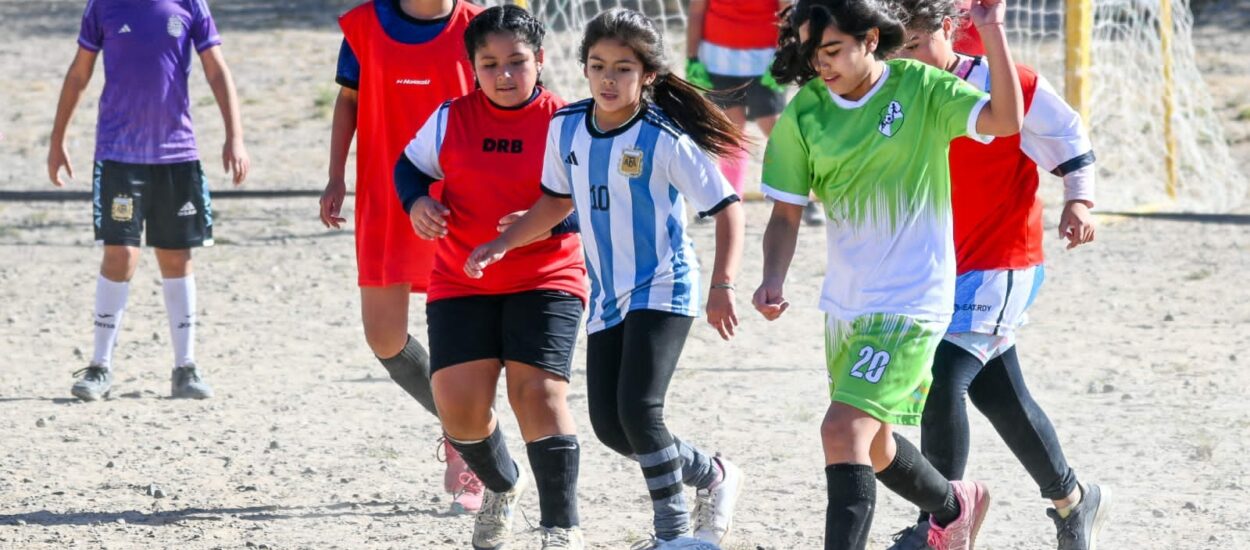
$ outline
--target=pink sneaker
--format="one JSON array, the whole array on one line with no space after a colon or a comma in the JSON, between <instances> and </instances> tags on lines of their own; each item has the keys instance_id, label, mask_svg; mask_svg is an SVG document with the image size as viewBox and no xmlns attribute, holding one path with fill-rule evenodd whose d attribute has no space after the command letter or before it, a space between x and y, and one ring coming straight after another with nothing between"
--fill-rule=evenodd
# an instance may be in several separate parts
<instances>
[{"instance_id":1,"label":"pink sneaker","mask_svg":"<svg viewBox=\"0 0 1250 550\"><path fill-rule=\"evenodd\" d=\"M928 535L928 544L935 550L971 550L974 546L977 534L987 513L991 499L987 487L980 482L962 481L951 481L952 487L961 508L961 516L945 527L939 527L930 517L930 529Z\"/></svg>"},{"instance_id":2,"label":"pink sneaker","mask_svg":"<svg viewBox=\"0 0 1250 550\"><path fill-rule=\"evenodd\" d=\"M441 446L445 457L439 460L445 462L447 466L444 475L444 482L445 490L452 495L453 499L451 506L453 512L461 514L476 513L481 506L484 490L484 485L470 469L459 454L447 439L443 437Z\"/></svg>"}]
</instances>

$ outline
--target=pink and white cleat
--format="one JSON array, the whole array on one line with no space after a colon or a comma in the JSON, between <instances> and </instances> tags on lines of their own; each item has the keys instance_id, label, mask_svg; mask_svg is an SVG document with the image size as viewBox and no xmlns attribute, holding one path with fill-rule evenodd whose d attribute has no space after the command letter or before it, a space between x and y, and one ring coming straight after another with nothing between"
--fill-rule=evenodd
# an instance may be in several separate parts
<instances>
[{"instance_id":1,"label":"pink and white cleat","mask_svg":"<svg viewBox=\"0 0 1250 550\"><path fill-rule=\"evenodd\" d=\"M444 475L444 482L445 490L453 496L451 508L454 513L463 514L475 513L480 509L485 488L483 484L471 470L456 450L447 439L443 438L441 442L445 457L441 461L445 462L447 466Z\"/></svg>"},{"instance_id":2,"label":"pink and white cleat","mask_svg":"<svg viewBox=\"0 0 1250 550\"><path fill-rule=\"evenodd\" d=\"M985 485L979 482L957 480L950 482L961 507L960 516L945 527L938 526L931 517L927 543L935 550L973 550L977 534L988 511L991 499L989 492Z\"/></svg>"}]
</instances>

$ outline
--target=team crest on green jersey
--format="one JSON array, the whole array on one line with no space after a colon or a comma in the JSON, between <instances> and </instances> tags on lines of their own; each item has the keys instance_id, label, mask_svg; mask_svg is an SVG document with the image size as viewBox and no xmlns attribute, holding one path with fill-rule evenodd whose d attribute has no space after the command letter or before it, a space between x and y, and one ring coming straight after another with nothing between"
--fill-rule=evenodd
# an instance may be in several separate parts
<instances>
[{"instance_id":1,"label":"team crest on green jersey","mask_svg":"<svg viewBox=\"0 0 1250 550\"><path fill-rule=\"evenodd\" d=\"M628 177L639 177L642 173L644 154L642 150L635 148L632 148L622 151L618 169L621 174Z\"/></svg>"},{"instance_id":2,"label":"team crest on green jersey","mask_svg":"<svg viewBox=\"0 0 1250 550\"><path fill-rule=\"evenodd\" d=\"M904 114L901 104L897 101L891 101L888 106L883 109L880 114L881 118L878 127L879 132L887 137L892 137L897 134L904 121Z\"/></svg>"}]
</instances>

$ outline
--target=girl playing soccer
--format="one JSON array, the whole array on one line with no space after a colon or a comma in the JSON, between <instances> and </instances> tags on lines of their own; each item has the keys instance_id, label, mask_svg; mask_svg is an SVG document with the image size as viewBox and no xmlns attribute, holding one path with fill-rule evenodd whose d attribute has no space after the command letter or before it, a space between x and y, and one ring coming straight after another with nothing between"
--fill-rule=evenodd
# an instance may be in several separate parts
<instances>
[{"instance_id":1,"label":"girl playing soccer","mask_svg":"<svg viewBox=\"0 0 1250 550\"><path fill-rule=\"evenodd\" d=\"M408 334L408 309L410 292L426 291L434 253L432 244L417 238L394 196L392 174L395 160L419 127L440 103L471 91L473 82L472 70L462 44L463 30L482 8L461 0L373 0L348 11L338 20L345 36L340 50L336 81L341 87L334 109L330 157L330 177L320 201L320 218L327 227L339 228L346 222L340 215L346 192L344 172L353 135L358 133L355 208L355 239L363 325L366 342L392 379L433 415L437 413L430 386L429 356L419 342ZM453 494L453 509L476 511L482 498L482 487L449 443L442 443L448 461L444 479L445 490Z\"/></svg>"},{"instance_id":2,"label":"girl playing soccer","mask_svg":"<svg viewBox=\"0 0 1250 550\"><path fill-rule=\"evenodd\" d=\"M819 307L827 313L826 349L831 401L821 427L828 481L825 549L864 549L876 501L874 478L932 515L928 543L941 549L971 549L989 503L989 494L981 483L946 480L910 443L893 432L892 424L918 424L928 388L933 354L950 319L955 277L947 154L950 140L962 136L1010 135L1019 132L1023 116L1020 84L1009 54L1002 25L1006 6L999 0L977 0L971 11L986 40L994 92L991 99L952 75L911 60L881 60L903 43L904 29L898 18L880 0L801 0L786 15L774 70L778 82L798 81L803 87L785 110L767 145L762 190L776 201L764 238L764 278L752 301L765 318L775 320L788 308L782 287L794 253L802 206L812 191L822 200L828 219L828 267Z\"/></svg>"},{"instance_id":3,"label":"girl playing soccer","mask_svg":"<svg viewBox=\"0 0 1250 550\"><path fill-rule=\"evenodd\" d=\"M593 97L558 110L550 124L542 181L543 196L503 234L473 251L463 269L472 276L484 277L484 267L505 260L506 253L549 229L574 210L582 232L591 287L587 352L587 383L591 421L597 437L608 447L640 463L653 502L655 539L645 543L649 549L677 539L689 543L690 520L682 492L682 482L698 488L693 527L697 539L719 543L726 536L742 478L738 469L728 461L711 457L669 433L663 418L665 395L701 299L699 270L686 230L686 200L691 201L700 216L716 218L716 255L707 305L708 321L728 340L738 324L733 303L734 280L741 257L743 218L738 198L706 152L722 155L740 146L741 134L716 106L701 96L698 89L672 74L664 62L661 35L652 21L632 10L612 9L598 15L586 28L579 52Z\"/></svg>"},{"instance_id":4,"label":"girl playing soccer","mask_svg":"<svg viewBox=\"0 0 1250 550\"><path fill-rule=\"evenodd\" d=\"M583 549L575 503L580 448L566 400L574 346L586 295L585 269L577 236L566 232L521 247L502 261L503 267L477 279L466 276L462 267L474 245L497 237L501 217L532 204L539 196L546 130L552 115L565 102L537 85L542 63L543 24L522 8L510 5L486 9L470 23L463 37L480 88L437 108L404 151L394 173L396 186L415 233L425 239L437 239L435 260L428 292L427 314L434 395L447 438L482 481L487 489L476 518L472 543L475 549L505 548L511 537L513 510L528 481L510 456L492 409L501 371L506 371L509 400L517 416L539 495L544 549ZM443 182L441 198L433 198L428 191L437 179Z\"/></svg>"},{"instance_id":5,"label":"girl playing soccer","mask_svg":"<svg viewBox=\"0 0 1250 550\"><path fill-rule=\"evenodd\" d=\"M1025 323L1025 312L1043 281L1042 208L1038 195L1038 165L1064 179L1065 203L1058 230L1072 248L1093 239L1095 230L1089 213L1094 193L1094 156L1078 115L1032 68L1018 64L1026 113L1020 134L985 144L962 138L952 142L950 157L957 272L955 313L934 358L933 381L921 422L923 455L948 479L962 479L967 462L970 436L965 396L988 418L1055 508L1047 512L1056 524L1059 550L1086 550L1094 546L1098 530L1106 515L1105 491L1096 484L1080 484L1067 463L1052 424L1027 390L1017 358L1014 331ZM985 59L955 53L952 41L958 15L954 0L900 0L908 16L907 40L897 56L912 58L946 70L983 90L989 85ZM892 549L927 549L928 516L923 514L920 523L901 532Z\"/></svg>"}]
</instances>

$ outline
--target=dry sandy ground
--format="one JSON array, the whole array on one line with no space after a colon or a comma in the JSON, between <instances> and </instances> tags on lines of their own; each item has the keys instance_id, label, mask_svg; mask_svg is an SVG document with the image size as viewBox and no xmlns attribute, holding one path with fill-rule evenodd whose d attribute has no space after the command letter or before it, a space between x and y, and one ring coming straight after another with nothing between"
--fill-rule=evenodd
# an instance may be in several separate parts
<instances>
[{"instance_id":1,"label":"dry sandy ground","mask_svg":"<svg viewBox=\"0 0 1250 550\"><path fill-rule=\"evenodd\" d=\"M434 453L437 425L389 381L369 353L360 332L350 232L325 232L315 220L314 198L219 199L218 246L197 253L201 316L198 355L219 395L205 402L167 400L169 345L155 264L147 255L134 282L117 360L115 399L88 405L67 398L72 374L90 352L89 312L99 250L91 246L88 202L0 202L0 423L0 548L467 548L472 518L451 516ZM1019 343L1034 392L1053 418L1069 456L1081 477L1113 488L1115 517L1100 546L1109 549L1250 548L1250 349L1250 296L1243 277L1250 268L1250 220L1243 215L1209 220L1127 219L1103 226L1095 245L1067 253L1050 241L1047 283ZM797 307L771 325L744 310L739 339L723 344L706 325L694 331L670 394L669 422L675 433L737 461L749 475L731 549L819 549L825 499L817 425L827 402L816 299L823 260L823 233L805 228L788 293ZM333 12L297 12L306 2L280 2L268 7L221 1L218 10L249 121L248 135L255 166L251 189L318 189L323 180L334 52ZM0 43L0 191L47 190L42 167L56 92L72 51L79 3L2 1ZM649 531L649 510L637 468L592 441L580 368L570 398L585 440L580 491L583 522L592 548L623 548ZM984 420L975 417L971 476L988 481L997 497L979 547L987 550L1052 548L1053 530L1031 482ZM1232 120L1246 102L1244 83L1250 52L1227 32L1209 32L1204 53L1243 163L1247 130ZM198 72L192 97L206 159L214 162L221 135L219 118ZM72 150L85 191L99 76L74 124ZM879 548L913 516L904 502L882 491L872 547ZM750 289L758 279L764 204L749 204L748 248L741 286ZM500 409L516 457L525 457L505 400ZM518 518L519 548L535 548L538 537ZM693 230L707 259L712 228L700 225ZM537 502L532 492L522 501L526 515L536 524ZM414 306L413 334L424 335L422 308Z\"/></svg>"}]
</instances>

